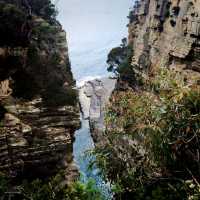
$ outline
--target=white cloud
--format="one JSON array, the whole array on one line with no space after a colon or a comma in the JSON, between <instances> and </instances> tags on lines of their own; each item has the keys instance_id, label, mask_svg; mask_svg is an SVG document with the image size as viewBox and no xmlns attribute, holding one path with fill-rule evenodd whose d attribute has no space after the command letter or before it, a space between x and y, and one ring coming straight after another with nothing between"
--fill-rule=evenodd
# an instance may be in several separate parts
<instances>
[{"instance_id":1,"label":"white cloud","mask_svg":"<svg viewBox=\"0 0 200 200\"><path fill-rule=\"evenodd\" d=\"M121 39L127 35L127 30L126 25L128 21L126 17L128 15L129 9L133 4L133 0L60 0L58 4L59 14L58 18L61 22L67 32L71 63L72 63L72 70L74 73L76 79L80 79L87 75L95 76L96 75L106 74L106 60L107 54L112 47L119 45ZM97 70L89 70L89 68L96 69Z\"/></svg>"}]
</instances>

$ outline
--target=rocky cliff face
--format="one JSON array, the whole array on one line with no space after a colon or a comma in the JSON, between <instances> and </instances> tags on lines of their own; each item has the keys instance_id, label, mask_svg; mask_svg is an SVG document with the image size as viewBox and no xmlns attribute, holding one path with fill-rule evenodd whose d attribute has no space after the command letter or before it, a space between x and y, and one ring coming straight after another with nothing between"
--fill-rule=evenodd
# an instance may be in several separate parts
<instances>
[{"instance_id":1,"label":"rocky cliff face","mask_svg":"<svg viewBox=\"0 0 200 200\"><path fill-rule=\"evenodd\" d=\"M1 22L0 29L0 171L6 172L9 176L14 177L23 176L32 178L41 176L42 177L56 173L59 169L64 169L70 180L75 173L76 169L73 164L72 150L73 136L74 132L79 126L79 113L77 103L76 91L73 89L74 83L70 67L65 31L63 31L61 26L54 16L55 11L53 6L48 0L43 6L41 1L6 1L0 0L0 18Z\"/></svg>"},{"instance_id":2,"label":"rocky cliff face","mask_svg":"<svg viewBox=\"0 0 200 200\"><path fill-rule=\"evenodd\" d=\"M101 78L103 79L98 79L86 82L83 86L79 88L79 95L80 105L84 119L88 119L90 123L90 127L91 131L94 141L100 143L100 142L104 143L104 137L103 139L102 134L105 130L104 119L105 112L105 108L109 101L109 99L112 93L115 88L116 83L116 79L112 78Z\"/></svg>"},{"instance_id":3,"label":"rocky cliff face","mask_svg":"<svg viewBox=\"0 0 200 200\"><path fill-rule=\"evenodd\" d=\"M135 68L136 73L141 73L145 76L155 72L157 68L168 67L184 73L187 79L191 79L191 74L198 79L200 70L199 54L200 40L200 17L199 2L194 0L142 0L135 3L134 10L130 13L129 36L129 43L133 45L134 53L132 61L132 64Z\"/></svg>"},{"instance_id":4,"label":"rocky cliff face","mask_svg":"<svg viewBox=\"0 0 200 200\"><path fill-rule=\"evenodd\" d=\"M116 89L111 95L110 102L106 109L105 122L106 128L103 141L106 142L102 145L97 145L97 156L100 151L100 159L96 161L103 169L106 173L107 177L121 186L122 195L115 199L189 199L200 195L194 191L187 192L187 184L190 179L193 184L197 179L198 185L200 180L199 167L199 144L195 141L199 141L199 126L200 90L199 86L200 74L199 52L200 44L200 9L199 1L193 0L141 0L135 2L134 7L129 16L130 21L129 25L129 35L128 39L129 47L133 49L133 53L131 63L126 61L118 62L118 54L111 53L114 58L110 61L114 61L119 77ZM135 72L128 74L126 70L122 73L120 70L127 67ZM125 74L125 78L120 78ZM131 80L130 76L135 76Z\"/></svg>"}]
</instances>

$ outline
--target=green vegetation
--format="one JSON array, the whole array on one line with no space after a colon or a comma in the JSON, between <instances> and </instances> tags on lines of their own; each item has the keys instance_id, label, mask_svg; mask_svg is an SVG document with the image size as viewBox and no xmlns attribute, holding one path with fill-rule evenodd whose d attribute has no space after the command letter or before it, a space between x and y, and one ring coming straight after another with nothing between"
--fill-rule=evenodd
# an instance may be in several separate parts
<instances>
[{"instance_id":1,"label":"green vegetation","mask_svg":"<svg viewBox=\"0 0 200 200\"><path fill-rule=\"evenodd\" d=\"M52 0L19 0L1 0L1 2L4 2L8 4L12 4L18 6L16 7L21 7L21 8L26 14L30 14L30 12L38 16L40 16L45 19L51 22L55 22L55 18L57 14L57 11L54 4L50 1Z\"/></svg>"},{"instance_id":2,"label":"green vegetation","mask_svg":"<svg viewBox=\"0 0 200 200\"><path fill-rule=\"evenodd\" d=\"M51 2L51 0L0 0L0 21L1 19L0 29L1 35L0 46L9 47L8 51L9 51L8 55L0 58L4 67L1 74L1 79L5 79L11 77L13 81L12 90L13 88L13 96L18 98L31 99L38 95L42 96L46 105L58 106L67 105L75 105L77 102L77 94L75 90L70 88L73 83L69 59L61 56L63 50L60 49L59 44L61 43L65 43L65 39L59 38L57 34L61 31L61 27L55 18L57 13L55 7Z\"/></svg>"},{"instance_id":3,"label":"green vegetation","mask_svg":"<svg viewBox=\"0 0 200 200\"><path fill-rule=\"evenodd\" d=\"M47 89L42 94L44 101L45 104L49 106L57 106L72 105L76 105L77 101L78 101L78 97L77 90L73 89L69 87L67 88L63 88L55 83L53 83L51 82L47 87Z\"/></svg>"},{"instance_id":4,"label":"green vegetation","mask_svg":"<svg viewBox=\"0 0 200 200\"><path fill-rule=\"evenodd\" d=\"M1 20L0 27L1 36L0 45L3 46L8 45L12 47L14 45L23 45L27 43L27 39L26 38L22 38L21 28L26 18L26 14L20 9L15 5L0 2L0 22Z\"/></svg>"},{"instance_id":5,"label":"green vegetation","mask_svg":"<svg viewBox=\"0 0 200 200\"><path fill-rule=\"evenodd\" d=\"M30 200L103 200L103 198L100 193L100 191L96 188L95 183L93 180L89 180L88 182L84 184L78 181L75 182L68 186L64 184L63 179L64 175L61 173L47 181L43 181L38 179L35 180L30 183L28 181L24 181L21 185L16 186L13 188L8 181L8 177L7 177L2 174L0 176L0 196L4 199L9 199L9 193L13 198L11 199Z\"/></svg>"},{"instance_id":6,"label":"green vegetation","mask_svg":"<svg viewBox=\"0 0 200 200\"><path fill-rule=\"evenodd\" d=\"M104 175L113 182L117 189L116 199L131 199L143 200L147 199L156 200L162 200L171 199L183 200L200 199L200 174L199 155L200 147L199 143L200 137L200 88L196 83L192 84L187 83L182 75L166 69L161 69L152 78L144 81L144 85L142 91L134 92L133 90L125 91L115 91L112 96L110 104L107 108L107 112L105 120L107 129L105 135L109 141L105 146L96 148L97 160L97 165L102 168Z\"/></svg>"},{"instance_id":7,"label":"green vegetation","mask_svg":"<svg viewBox=\"0 0 200 200\"><path fill-rule=\"evenodd\" d=\"M29 0L29 4L32 9L33 13L34 13L39 16L40 16L45 19L51 21L49 22L54 22L57 15L58 14L54 4L50 1L52 0L33 0L35 1Z\"/></svg>"},{"instance_id":8,"label":"green vegetation","mask_svg":"<svg viewBox=\"0 0 200 200\"><path fill-rule=\"evenodd\" d=\"M129 19L129 24L130 24L137 20L137 15L135 15L133 10L132 10L128 13L130 14L126 17Z\"/></svg>"},{"instance_id":9,"label":"green vegetation","mask_svg":"<svg viewBox=\"0 0 200 200\"><path fill-rule=\"evenodd\" d=\"M132 47L127 44L127 40L125 37L123 40L122 38L122 43L120 47L113 48L108 55L107 61L108 65L108 71L111 72L115 73L116 75L120 77L121 80L123 80L127 81L130 85L134 83L135 78L134 77L134 72L133 68L131 64L133 52Z\"/></svg>"}]
</instances>

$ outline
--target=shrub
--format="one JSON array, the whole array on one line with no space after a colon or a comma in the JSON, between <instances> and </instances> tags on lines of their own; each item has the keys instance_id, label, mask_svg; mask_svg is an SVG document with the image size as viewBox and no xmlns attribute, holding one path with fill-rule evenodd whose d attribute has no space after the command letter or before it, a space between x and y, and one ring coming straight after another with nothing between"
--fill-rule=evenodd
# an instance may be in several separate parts
<instances>
[{"instance_id":1,"label":"shrub","mask_svg":"<svg viewBox=\"0 0 200 200\"><path fill-rule=\"evenodd\" d=\"M57 17L57 11L54 4L49 0L37 0L31 1L29 0L29 3L34 13L52 22L53 20L54 22L56 15Z\"/></svg>"},{"instance_id":2,"label":"shrub","mask_svg":"<svg viewBox=\"0 0 200 200\"><path fill-rule=\"evenodd\" d=\"M127 43L126 39L123 39L120 47L113 48L108 55L107 62L109 66L108 66L107 70L114 73L118 76L119 76L121 80L125 81L131 85L133 85L135 81L135 75L133 67L131 64L132 61L133 51L131 46L127 45Z\"/></svg>"},{"instance_id":3,"label":"shrub","mask_svg":"<svg viewBox=\"0 0 200 200\"><path fill-rule=\"evenodd\" d=\"M113 182L119 184L124 199L133 198L138 199L189 199L199 197L198 189L189 191L185 184L188 179L192 179L195 184L195 188L199 187L200 175L199 160L197 159L200 148L199 144L200 136L199 132L200 126L200 87L195 84L188 84L182 75L166 69L161 69L154 77L146 81L145 90L139 92L127 91L115 91L112 96L110 105L108 105L105 120L107 129L105 133L109 143L102 147L98 147L98 154L102 155L97 157L97 161L97 165L102 166L102 159L98 159L98 157L104 158L103 162L104 172Z\"/></svg>"},{"instance_id":4,"label":"shrub","mask_svg":"<svg viewBox=\"0 0 200 200\"><path fill-rule=\"evenodd\" d=\"M78 181L76 181L70 185L63 184L64 178L63 180L64 174L62 173L63 172L59 173L54 177L53 177L46 181L38 179L34 180L31 182L24 180L22 184L14 187L14 192L12 192L13 188L11 184L7 181L9 177L7 177L2 174L0 176L0 196L5 198L5 199L9 198L9 193L12 194L13 199L34 200L103 200L103 198L100 192L97 188L94 181L90 180L86 183L82 183Z\"/></svg>"},{"instance_id":5,"label":"shrub","mask_svg":"<svg viewBox=\"0 0 200 200\"><path fill-rule=\"evenodd\" d=\"M30 74L24 70L20 69L15 73L14 73L12 77L14 81L13 87L13 92L12 94L14 97L28 99L26 100L30 100L38 94L39 94L40 88L34 77Z\"/></svg>"},{"instance_id":6,"label":"shrub","mask_svg":"<svg viewBox=\"0 0 200 200\"><path fill-rule=\"evenodd\" d=\"M3 197L4 197L5 193L6 191L7 193L8 187L8 180L6 176L2 173L0 173L0 196Z\"/></svg>"},{"instance_id":7,"label":"shrub","mask_svg":"<svg viewBox=\"0 0 200 200\"><path fill-rule=\"evenodd\" d=\"M34 13L36 15L43 17L43 18L52 22L54 22L55 18L57 15L57 11L54 4L50 1L52 0L33 0L35 1L29 0L21 0L23 1L15 0L1 0L2 2L11 4L16 6L21 7L24 13L28 14L29 12L30 7L33 14Z\"/></svg>"},{"instance_id":8,"label":"shrub","mask_svg":"<svg viewBox=\"0 0 200 200\"><path fill-rule=\"evenodd\" d=\"M24 23L26 19L26 14L20 9L16 6L11 4L5 3L0 2L0 22L1 20L0 28L1 36L0 41L0 45L3 46L8 45L12 47L13 46L23 46L27 44L28 42L26 37L23 37L21 30L22 26Z\"/></svg>"}]
</instances>

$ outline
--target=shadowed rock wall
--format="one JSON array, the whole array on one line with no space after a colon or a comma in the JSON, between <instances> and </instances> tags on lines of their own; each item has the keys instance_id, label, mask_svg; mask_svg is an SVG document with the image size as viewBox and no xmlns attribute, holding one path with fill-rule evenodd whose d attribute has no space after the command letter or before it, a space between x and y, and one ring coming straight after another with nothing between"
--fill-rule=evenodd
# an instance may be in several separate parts
<instances>
[{"instance_id":1,"label":"shadowed rock wall","mask_svg":"<svg viewBox=\"0 0 200 200\"><path fill-rule=\"evenodd\" d=\"M44 177L51 175L61 170L65 170L66 174L67 180L72 180L77 174L77 170L73 163L72 149L73 137L75 131L79 126L79 110L77 104L77 97L76 92L73 88L74 82L71 71L66 38L66 34L59 23L54 16L54 8L52 4L47 5L48 9L49 15L44 13L45 7L40 13L37 8L37 1L32 2L27 8L27 1L8 1L0 0L0 18L1 22L0 29L0 127L0 171L6 172L9 176L14 177L22 176L27 178Z\"/></svg>"}]
</instances>

